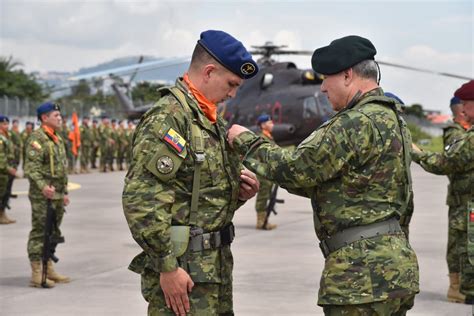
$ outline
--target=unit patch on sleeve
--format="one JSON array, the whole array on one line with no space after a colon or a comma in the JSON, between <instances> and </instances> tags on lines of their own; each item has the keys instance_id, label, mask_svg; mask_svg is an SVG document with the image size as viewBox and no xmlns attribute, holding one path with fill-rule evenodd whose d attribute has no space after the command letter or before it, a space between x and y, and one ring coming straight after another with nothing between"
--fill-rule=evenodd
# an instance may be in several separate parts
<instances>
[{"instance_id":1,"label":"unit patch on sleeve","mask_svg":"<svg viewBox=\"0 0 474 316\"><path fill-rule=\"evenodd\" d=\"M180 153L184 150L186 143L186 142L183 137L172 128L170 128L166 134L164 136L163 140L173 147L178 153Z\"/></svg>"}]
</instances>

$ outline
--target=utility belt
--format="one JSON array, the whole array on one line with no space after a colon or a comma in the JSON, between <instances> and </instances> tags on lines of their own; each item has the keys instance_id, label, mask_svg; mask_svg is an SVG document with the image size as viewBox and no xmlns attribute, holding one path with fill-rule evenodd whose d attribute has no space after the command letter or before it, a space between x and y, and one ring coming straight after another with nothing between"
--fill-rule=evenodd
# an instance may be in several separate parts
<instances>
[{"instance_id":1,"label":"utility belt","mask_svg":"<svg viewBox=\"0 0 474 316\"><path fill-rule=\"evenodd\" d=\"M209 249L217 249L229 245L233 242L235 235L235 229L233 223L230 223L218 231L214 232L204 232L202 228L198 227L182 226L171 226L171 239L176 257L180 257L188 250L191 252L197 252Z\"/></svg>"},{"instance_id":2,"label":"utility belt","mask_svg":"<svg viewBox=\"0 0 474 316\"><path fill-rule=\"evenodd\" d=\"M362 226L352 227L337 233L322 240L319 245L325 258L334 251L360 240L372 238L377 236L398 233L403 233L400 226L398 219L394 218L384 221Z\"/></svg>"}]
</instances>

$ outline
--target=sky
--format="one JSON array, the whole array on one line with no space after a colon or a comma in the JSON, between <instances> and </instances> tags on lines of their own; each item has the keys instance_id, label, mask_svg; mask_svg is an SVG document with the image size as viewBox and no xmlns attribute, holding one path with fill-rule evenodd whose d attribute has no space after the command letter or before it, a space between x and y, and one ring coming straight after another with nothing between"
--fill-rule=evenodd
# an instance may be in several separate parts
<instances>
[{"instance_id":1,"label":"sky","mask_svg":"<svg viewBox=\"0 0 474 316\"><path fill-rule=\"evenodd\" d=\"M313 50L329 44L332 40L348 35L359 35L370 39L377 49L378 60L462 75L474 78L474 0L424 1L368 1L364 0L328 1L272 1L266 0L226 1L96 0L0 0L0 56L11 56L22 63L25 71L74 71L119 57L134 55L149 55L159 57L173 57L190 56L200 33L208 29L224 30L243 42L246 47L272 41L277 44L287 45L291 49ZM449 113L449 101L455 90L466 81L381 66L382 77L381 87L397 95L407 104L420 103L426 108ZM278 61L294 61L301 68L311 68L310 56L279 56Z\"/></svg>"}]
</instances>

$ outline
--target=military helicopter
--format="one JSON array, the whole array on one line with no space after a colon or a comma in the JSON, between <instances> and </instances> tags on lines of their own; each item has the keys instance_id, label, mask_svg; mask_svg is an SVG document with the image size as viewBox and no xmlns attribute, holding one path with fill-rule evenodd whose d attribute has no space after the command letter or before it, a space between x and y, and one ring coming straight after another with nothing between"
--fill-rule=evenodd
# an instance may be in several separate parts
<instances>
[{"instance_id":1,"label":"military helicopter","mask_svg":"<svg viewBox=\"0 0 474 316\"><path fill-rule=\"evenodd\" d=\"M285 50L286 46L275 45L270 41L261 46L252 46L251 54L262 56L257 61L261 70L256 76L244 82L233 99L218 105L218 111L229 123L243 125L254 131L258 131L257 119L260 114L270 114L274 122L273 137L278 144L283 146L299 144L303 140L320 125L329 119L334 113L328 99L320 89L323 77L312 70L298 69L294 62L276 62L271 56L278 55L311 55L313 51ZM133 69L133 73L127 85L116 81L111 86L124 109L125 115L128 119L139 119L153 104L148 104L138 107L134 107L129 89L131 82L136 75L138 71L147 71L176 64L189 63L190 58L183 58L175 60L141 63L141 59L138 64L73 77L72 80L76 80L106 75L113 76L122 76ZM380 61L376 61L380 64L405 69L469 80L471 79L466 77Z\"/></svg>"}]
</instances>

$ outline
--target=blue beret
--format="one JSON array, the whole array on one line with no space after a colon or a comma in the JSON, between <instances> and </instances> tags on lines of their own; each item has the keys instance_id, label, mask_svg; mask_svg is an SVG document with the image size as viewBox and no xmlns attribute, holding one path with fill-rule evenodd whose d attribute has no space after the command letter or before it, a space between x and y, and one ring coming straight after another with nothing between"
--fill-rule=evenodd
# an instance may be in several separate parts
<instances>
[{"instance_id":1,"label":"blue beret","mask_svg":"<svg viewBox=\"0 0 474 316\"><path fill-rule=\"evenodd\" d=\"M3 115L0 115L0 123L6 122L10 122L8 117Z\"/></svg>"},{"instance_id":2,"label":"blue beret","mask_svg":"<svg viewBox=\"0 0 474 316\"><path fill-rule=\"evenodd\" d=\"M389 92L385 92L384 95L387 97L395 99L397 102L403 105L405 105L405 104L399 97L394 94Z\"/></svg>"},{"instance_id":3,"label":"blue beret","mask_svg":"<svg viewBox=\"0 0 474 316\"><path fill-rule=\"evenodd\" d=\"M460 99L464 101L474 100L474 80L472 80L464 84L458 89L456 91L454 95Z\"/></svg>"},{"instance_id":4,"label":"blue beret","mask_svg":"<svg viewBox=\"0 0 474 316\"><path fill-rule=\"evenodd\" d=\"M354 35L350 35L333 41L327 46L316 49L312 56L312 66L313 70L320 74L327 75L335 74L345 70L365 60L373 60L376 53L376 50L373 44L368 39Z\"/></svg>"},{"instance_id":5,"label":"blue beret","mask_svg":"<svg viewBox=\"0 0 474 316\"><path fill-rule=\"evenodd\" d=\"M258 71L258 65L252 58L251 54L246 49L241 42L230 35L222 31L213 30L209 30L201 33L198 43L212 56L220 63L229 70L238 76L243 79L249 79L256 75Z\"/></svg>"},{"instance_id":6,"label":"blue beret","mask_svg":"<svg viewBox=\"0 0 474 316\"><path fill-rule=\"evenodd\" d=\"M450 103L450 107L451 106L463 103L460 101L462 100L457 97L455 95L452 99L451 97Z\"/></svg>"},{"instance_id":7,"label":"blue beret","mask_svg":"<svg viewBox=\"0 0 474 316\"><path fill-rule=\"evenodd\" d=\"M46 102L38 107L36 111L37 111L37 115L38 117L43 114L53 111L60 111L60 108L58 104L51 102Z\"/></svg>"},{"instance_id":8,"label":"blue beret","mask_svg":"<svg viewBox=\"0 0 474 316\"><path fill-rule=\"evenodd\" d=\"M261 124L266 122L272 119L271 118L270 116L266 114L263 114L259 116L256 123Z\"/></svg>"}]
</instances>

